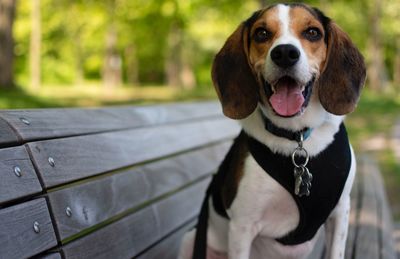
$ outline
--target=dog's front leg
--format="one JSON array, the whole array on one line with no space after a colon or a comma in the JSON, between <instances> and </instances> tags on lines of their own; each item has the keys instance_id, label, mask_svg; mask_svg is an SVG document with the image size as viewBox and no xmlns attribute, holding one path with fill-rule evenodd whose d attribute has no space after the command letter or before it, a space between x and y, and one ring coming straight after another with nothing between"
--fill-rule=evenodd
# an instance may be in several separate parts
<instances>
[{"instance_id":1,"label":"dog's front leg","mask_svg":"<svg viewBox=\"0 0 400 259\"><path fill-rule=\"evenodd\" d=\"M352 162L350 170L344 189L337 205L325 225L326 233L326 245L327 251L326 256L331 259L343 259L345 250L347 236L349 223L349 217L351 204L350 201L350 195L355 175L356 167L355 158L354 153L351 147L351 152Z\"/></svg>"},{"instance_id":2,"label":"dog's front leg","mask_svg":"<svg viewBox=\"0 0 400 259\"><path fill-rule=\"evenodd\" d=\"M333 214L327 221L325 225L326 232L326 236L327 244L326 243L327 251L326 255L330 259L344 259L344 252L345 248L348 229L349 219L350 203L350 199L349 195L346 196L341 198Z\"/></svg>"},{"instance_id":3,"label":"dog's front leg","mask_svg":"<svg viewBox=\"0 0 400 259\"><path fill-rule=\"evenodd\" d=\"M249 259L252 242L256 234L255 228L251 224L232 221L229 224L228 247L228 251L229 259Z\"/></svg>"}]
</instances>

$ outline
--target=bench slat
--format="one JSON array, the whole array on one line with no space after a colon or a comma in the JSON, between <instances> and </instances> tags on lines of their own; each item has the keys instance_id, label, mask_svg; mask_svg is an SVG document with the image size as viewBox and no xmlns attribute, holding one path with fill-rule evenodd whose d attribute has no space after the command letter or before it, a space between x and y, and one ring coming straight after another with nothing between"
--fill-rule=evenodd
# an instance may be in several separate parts
<instances>
[{"instance_id":1,"label":"bench slat","mask_svg":"<svg viewBox=\"0 0 400 259\"><path fill-rule=\"evenodd\" d=\"M34 200L0 210L0 254L2 258L12 259L13 258L25 258L42 252L56 245L57 243L47 206L44 198ZM33 225L35 221L39 223L40 233L35 233Z\"/></svg>"},{"instance_id":2,"label":"bench slat","mask_svg":"<svg viewBox=\"0 0 400 259\"><path fill-rule=\"evenodd\" d=\"M12 145L18 143L18 138L14 131L13 130L6 121L0 118L0 147L3 147Z\"/></svg>"},{"instance_id":3,"label":"bench slat","mask_svg":"<svg viewBox=\"0 0 400 259\"><path fill-rule=\"evenodd\" d=\"M182 103L151 106L123 107L111 108L87 109L45 109L23 110L9 110L0 112L0 117L9 122L18 132L24 142L43 139L56 138L108 131L139 127L198 119L214 116L221 116L220 108L218 102L206 102L204 103ZM21 118L29 121L29 124L24 123ZM0 129L4 129L2 123L0 120Z\"/></svg>"},{"instance_id":4,"label":"bench slat","mask_svg":"<svg viewBox=\"0 0 400 259\"><path fill-rule=\"evenodd\" d=\"M44 183L47 188L78 179L99 174L149 160L157 159L178 152L198 147L233 137L238 133L239 128L235 121L223 119L221 120L212 120L196 122L191 122L186 124L170 125L161 126L156 128L145 128L68 138L35 142L27 144L33 157L33 160L40 173ZM49 157L53 158L56 166L52 167L49 163Z\"/></svg>"},{"instance_id":5,"label":"bench slat","mask_svg":"<svg viewBox=\"0 0 400 259\"><path fill-rule=\"evenodd\" d=\"M379 238L378 234L379 228L378 207L375 186L368 163L366 162L366 158L362 159L359 159L358 172L361 174L360 185L362 195L361 200L361 206L359 209L358 227L356 241L355 254L356 258L379 258Z\"/></svg>"},{"instance_id":6,"label":"bench slat","mask_svg":"<svg viewBox=\"0 0 400 259\"><path fill-rule=\"evenodd\" d=\"M379 223L378 228L380 250L378 251L380 254L380 258L391 259L398 259L394 248L394 243L392 235L394 228L392 224L393 220L392 221L391 211L388 204L388 200L385 192L384 187L383 181L377 165L375 161L370 159L366 161L371 171L371 175L370 176L372 179L376 193L378 207L378 211Z\"/></svg>"},{"instance_id":7,"label":"bench slat","mask_svg":"<svg viewBox=\"0 0 400 259\"><path fill-rule=\"evenodd\" d=\"M183 227L178 230L171 235L164 239L160 242L135 258L140 259L157 259L161 258L166 259L175 259L178 257L182 239L185 233L187 232L195 226L197 222L197 218L187 224Z\"/></svg>"},{"instance_id":8,"label":"bench slat","mask_svg":"<svg viewBox=\"0 0 400 259\"><path fill-rule=\"evenodd\" d=\"M159 196L175 190L195 180L215 172L230 146L231 142L224 143L194 151L173 157L166 160L162 160L136 168L135 168L103 178L77 185L64 189L49 193L50 206L51 206L61 240L63 240L85 229L93 226L101 222L142 204ZM67 216L66 211L66 207L70 207L72 216Z\"/></svg>"},{"instance_id":9,"label":"bench slat","mask_svg":"<svg viewBox=\"0 0 400 259\"><path fill-rule=\"evenodd\" d=\"M181 226L183 222L187 222L194 218L198 213L203 196L204 191L210 179L206 179L195 185L185 189L180 192L169 197L164 200L143 209L95 232L66 245L62 248L67 259L68 258L128 258L136 255L159 240L166 236L175 229Z\"/></svg>"},{"instance_id":10,"label":"bench slat","mask_svg":"<svg viewBox=\"0 0 400 259\"><path fill-rule=\"evenodd\" d=\"M42 188L27 152L25 148L21 146L17 147L0 149L0 178L1 176L0 185L0 204L19 198L36 193L42 192ZM17 166L20 170L20 177L18 177L15 171L16 169Z\"/></svg>"},{"instance_id":11,"label":"bench slat","mask_svg":"<svg viewBox=\"0 0 400 259\"><path fill-rule=\"evenodd\" d=\"M85 229L93 226L109 218L117 215L142 203L146 202L148 195L148 186L142 173L138 170L134 169L105 178L75 186L71 188L49 193L48 196L56 224L61 240L63 240ZM71 216L67 216L67 208L70 208Z\"/></svg>"},{"instance_id":12,"label":"bench slat","mask_svg":"<svg viewBox=\"0 0 400 259\"><path fill-rule=\"evenodd\" d=\"M51 254L42 255L44 256L40 256L37 258L44 259L62 259L61 255L59 254L61 253L49 253Z\"/></svg>"}]
</instances>

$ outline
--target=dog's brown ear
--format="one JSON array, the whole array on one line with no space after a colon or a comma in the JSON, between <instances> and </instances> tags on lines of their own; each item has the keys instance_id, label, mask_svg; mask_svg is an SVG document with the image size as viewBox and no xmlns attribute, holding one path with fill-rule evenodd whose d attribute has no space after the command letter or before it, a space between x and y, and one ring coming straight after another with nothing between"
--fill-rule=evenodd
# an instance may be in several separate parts
<instances>
[{"instance_id":1,"label":"dog's brown ear","mask_svg":"<svg viewBox=\"0 0 400 259\"><path fill-rule=\"evenodd\" d=\"M318 92L321 104L329 112L338 115L343 115L352 112L355 108L359 98L361 90L364 84L366 75L366 70L363 57L346 33L341 30L339 26L332 22L329 22L327 26L328 40L328 50L327 59L322 73L318 81Z\"/></svg>"},{"instance_id":2,"label":"dog's brown ear","mask_svg":"<svg viewBox=\"0 0 400 259\"><path fill-rule=\"evenodd\" d=\"M223 109L223 113L228 117L235 119L243 119L252 113L257 106L258 100L258 86L257 81L249 64L248 55L248 26L243 22L227 40L222 48L215 58L213 63L212 72L212 79Z\"/></svg>"}]
</instances>

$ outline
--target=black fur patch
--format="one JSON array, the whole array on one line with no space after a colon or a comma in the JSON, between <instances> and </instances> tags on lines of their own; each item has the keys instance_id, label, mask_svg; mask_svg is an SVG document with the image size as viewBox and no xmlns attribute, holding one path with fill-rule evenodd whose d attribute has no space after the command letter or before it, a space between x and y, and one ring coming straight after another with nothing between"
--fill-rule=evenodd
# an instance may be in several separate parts
<instances>
[{"instance_id":1,"label":"black fur patch","mask_svg":"<svg viewBox=\"0 0 400 259\"><path fill-rule=\"evenodd\" d=\"M324 39L325 43L328 43L328 30L329 30L328 26L331 21L332 20L323 13L323 12L316 8L311 9L315 12L316 16L323 26L325 31L325 35Z\"/></svg>"}]
</instances>

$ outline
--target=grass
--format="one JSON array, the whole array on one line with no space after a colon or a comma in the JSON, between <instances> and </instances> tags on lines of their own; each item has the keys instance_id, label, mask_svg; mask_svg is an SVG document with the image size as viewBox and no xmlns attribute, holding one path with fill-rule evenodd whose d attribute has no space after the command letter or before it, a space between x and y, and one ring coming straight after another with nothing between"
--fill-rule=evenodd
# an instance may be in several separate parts
<instances>
[{"instance_id":1,"label":"grass","mask_svg":"<svg viewBox=\"0 0 400 259\"><path fill-rule=\"evenodd\" d=\"M172 87L155 86L130 87L126 86L118 87L114 89L105 88L101 84L93 83L87 83L80 85L67 86L59 85L44 85L38 90L24 88L10 89L0 89L0 109L42 108L59 107L92 107L118 105L123 105L146 104L178 101L191 100L200 100L216 98L212 88L201 88L194 90L184 90Z\"/></svg>"},{"instance_id":2,"label":"grass","mask_svg":"<svg viewBox=\"0 0 400 259\"><path fill-rule=\"evenodd\" d=\"M81 85L70 86L54 85L45 85L38 91L22 88L10 90L0 90L0 109L33 108L68 107L91 107L117 105L132 105L194 100L202 100L216 98L216 95L212 87L204 87L190 91L171 87L157 86L130 87L126 86L108 90L98 83L86 83ZM400 164L394 156L389 144L394 123L400 119L400 96L393 94L378 94L365 89L355 112L347 116L346 123L352 144L357 152L368 152L373 154L377 159L381 167L391 205L396 219L400 221Z\"/></svg>"}]
</instances>

